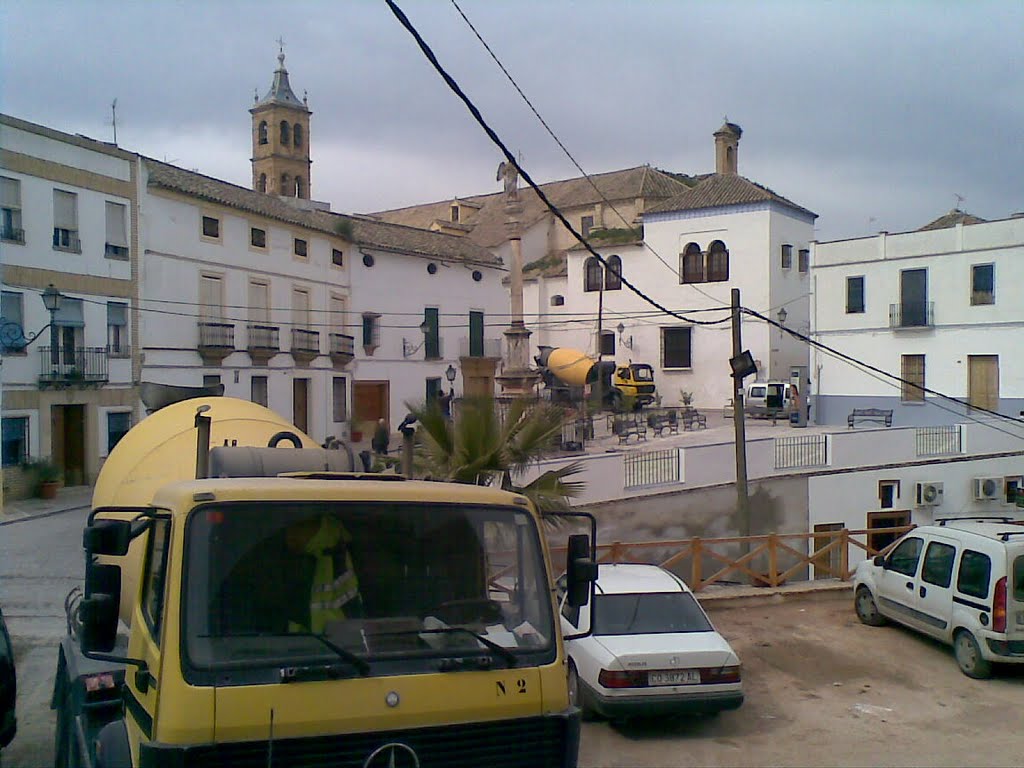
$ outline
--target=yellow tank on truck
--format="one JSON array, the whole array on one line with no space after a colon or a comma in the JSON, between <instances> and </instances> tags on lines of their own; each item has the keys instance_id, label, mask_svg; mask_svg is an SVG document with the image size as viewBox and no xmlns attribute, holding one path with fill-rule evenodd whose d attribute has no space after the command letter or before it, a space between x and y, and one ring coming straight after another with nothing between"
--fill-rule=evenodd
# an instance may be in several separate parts
<instances>
[{"instance_id":1,"label":"yellow tank on truck","mask_svg":"<svg viewBox=\"0 0 1024 768\"><path fill-rule=\"evenodd\" d=\"M299 438L303 448L319 447L313 440L273 411L252 402L226 397L201 397L175 403L151 414L126 433L110 453L97 478L92 503L93 509L104 506L141 507L149 504L158 489L171 482L195 478L197 433L195 422L196 411L204 405L209 408L204 414L212 419L210 445L267 446L270 439L279 432L287 431ZM122 580L120 618L130 625L132 605L135 601L142 556L138 538L124 558L102 557L101 561L120 564ZM130 519L136 513L103 515L113 518Z\"/></svg>"},{"instance_id":2,"label":"yellow tank on truck","mask_svg":"<svg viewBox=\"0 0 1024 768\"><path fill-rule=\"evenodd\" d=\"M583 386L588 382L587 377L596 362L579 349L560 347L551 350L547 359L547 367L557 378L567 384L577 386Z\"/></svg>"}]
</instances>

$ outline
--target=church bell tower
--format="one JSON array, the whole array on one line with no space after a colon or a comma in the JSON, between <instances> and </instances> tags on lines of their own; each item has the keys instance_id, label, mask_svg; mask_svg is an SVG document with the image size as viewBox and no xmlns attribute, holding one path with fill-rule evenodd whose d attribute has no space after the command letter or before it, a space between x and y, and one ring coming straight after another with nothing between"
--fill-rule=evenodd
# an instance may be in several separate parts
<instances>
[{"instance_id":1,"label":"church bell tower","mask_svg":"<svg viewBox=\"0 0 1024 768\"><path fill-rule=\"evenodd\" d=\"M291 89L284 61L283 46L278 56L279 65L274 74L273 82L267 94L260 100L256 94L254 106L250 110L252 117L252 151L253 189L272 195L310 199L310 179L311 163L309 149L309 125L311 112L307 106L305 98L300 101Z\"/></svg>"}]
</instances>

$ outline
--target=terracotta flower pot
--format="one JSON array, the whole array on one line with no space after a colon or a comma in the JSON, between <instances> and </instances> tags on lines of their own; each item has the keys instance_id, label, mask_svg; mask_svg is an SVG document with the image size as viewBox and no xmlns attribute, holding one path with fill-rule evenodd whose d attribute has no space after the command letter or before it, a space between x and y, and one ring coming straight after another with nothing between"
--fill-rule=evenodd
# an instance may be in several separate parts
<instances>
[{"instance_id":1,"label":"terracotta flower pot","mask_svg":"<svg viewBox=\"0 0 1024 768\"><path fill-rule=\"evenodd\" d=\"M39 485L38 492L38 496L40 499L51 500L55 499L60 485L59 481L42 481Z\"/></svg>"}]
</instances>

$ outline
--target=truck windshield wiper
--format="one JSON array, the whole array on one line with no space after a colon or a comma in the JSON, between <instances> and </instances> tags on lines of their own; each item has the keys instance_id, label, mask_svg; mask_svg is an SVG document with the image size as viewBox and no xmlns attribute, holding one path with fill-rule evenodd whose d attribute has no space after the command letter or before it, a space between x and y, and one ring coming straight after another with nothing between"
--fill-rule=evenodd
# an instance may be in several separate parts
<instances>
[{"instance_id":1,"label":"truck windshield wiper","mask_svg":"<svg viewBox=\"0 0 1024 768\"><path fill-rule=\"evenodd\" d=\"M198 635L202 638L249 638L272 637L309 637L317 640L338 656L342 660L353 666L363 676L368 675L371 668L369 663L360 657L329 640L326 636L309 632L281 632L256 631L246 632ZM295 670L302 670L313 669L305 665L297 665L288 669ZM295 679L295 675L291 674L288 679ZM286 677L282 668L282 680Z\"/></svg>"},{"instance_id":2,"label":"truck windshield wiper","mask_svg":"<svg viewBox=\"0 0 1024 768\"><path fill-rule=\"evenodd\" d=\"M516 655L508 649L483 635L467 628L454 626L437 628L416 630L416 634L466 634L472 637L503 658L507 663L509 667L515 667L518 662Z\"/></svg>"}]
</instances>

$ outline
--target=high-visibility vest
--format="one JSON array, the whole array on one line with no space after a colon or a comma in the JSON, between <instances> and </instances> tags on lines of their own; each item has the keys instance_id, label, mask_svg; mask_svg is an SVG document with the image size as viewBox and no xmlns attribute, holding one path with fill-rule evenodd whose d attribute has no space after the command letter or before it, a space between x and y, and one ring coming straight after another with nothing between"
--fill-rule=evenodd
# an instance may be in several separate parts
<instances>
[{"instance_id":1,"label":"high-visibility vest","mask_svg":"<svg viewBox=\"0 0 1024 768\"><path fill-rule=\"evenodd\" d=\"M323 633L328 622L347 618L345 608L359 597L358 582L350 555L346 549L343 572L335 576L335 556L338 543L349 537L342 525L332 518L324 517L318 530L305 545L305 552L315 557L314 571L310 591L310 631L317 634ZM294 632L305 628L290 622L290 629Z\"/></svg>"}]
</instances>

